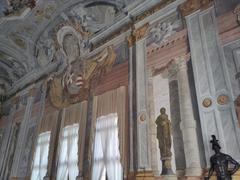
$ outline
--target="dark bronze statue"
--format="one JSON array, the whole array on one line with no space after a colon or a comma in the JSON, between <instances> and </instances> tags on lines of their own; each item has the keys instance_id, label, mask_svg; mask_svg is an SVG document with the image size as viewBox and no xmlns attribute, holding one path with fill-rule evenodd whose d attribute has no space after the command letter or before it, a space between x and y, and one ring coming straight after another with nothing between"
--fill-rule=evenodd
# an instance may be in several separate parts
<instances>
[{"instance_id":1,"label":"dark bronze statue","mask_svg":"<svg viewBox=\"0 0 240 180\"><path fill-rule=\"evenodd\" d=\"M212 135L212 140L210 141L212 144L212 148L215 152L215 153L210 159L211 166L209 170L208 177L205 177L206 180L208 180L212 175L214 171L216 172L217 180L230 180L233 178L231 177L239 168L240 164L236 161L230 156L226 154L220 152L221 147L220 146L217 139L216 139L215 135ZM231 164L234 167L231 169L229 169L229 165Z\"/></svg>"}]
</instances>

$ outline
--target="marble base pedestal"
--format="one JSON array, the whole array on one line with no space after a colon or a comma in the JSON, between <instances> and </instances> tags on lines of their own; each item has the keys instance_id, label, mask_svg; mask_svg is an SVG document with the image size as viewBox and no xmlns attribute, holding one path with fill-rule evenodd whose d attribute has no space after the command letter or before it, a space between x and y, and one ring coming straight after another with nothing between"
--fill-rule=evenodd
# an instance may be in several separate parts
<instances>
[{"instance_id":1,"label":"marble base pedestal","mask_svg":"<svg viewBox=\"0 0 240 180\"><path fill-rule=\"evenodd\" d=\"M78 176L77 175L76 180L83 180L83 176Z\"/></svg>"},{"instance_id":2,"label":"marble base pedestal","mask_svg":"<svg viewBox=\"0 0 240 180\"><path fill-rule=\"evenodd\" d=\"M239 170L232 176L232 180L239 180L240 178L240 170Z\"/></svg>"},{"instance_id":3,"label":"marble base pedestal","mask_svg":"<svg viewBox=\"0 0 240 180\"><path fill-rule=\"evenodd\" d=\"M135 180L155 180L154 176L152 171L140 171L142 172L137 172L135 176Z\"/></svg>"},{"instance_id":4,"label":"marble base pedestal","mask_svg":"<svg viewBox=\"0 0 240 180\"><path fill-rule=\"evenodd\" d=\"M50 180L50 177L48 176L46 176L42 179L45 180Z\"/></svg>"},{"instance_id":5,"label":"marble base pedestal","mask_svg":"<svg viewBox=\"0 0 240 180\"><path fill-rule=\"evenodd\" d=\"M163 180L177 180L179 178L175 175L164 175L166 176L161 176Z\"/></svg>"}]
</instances>

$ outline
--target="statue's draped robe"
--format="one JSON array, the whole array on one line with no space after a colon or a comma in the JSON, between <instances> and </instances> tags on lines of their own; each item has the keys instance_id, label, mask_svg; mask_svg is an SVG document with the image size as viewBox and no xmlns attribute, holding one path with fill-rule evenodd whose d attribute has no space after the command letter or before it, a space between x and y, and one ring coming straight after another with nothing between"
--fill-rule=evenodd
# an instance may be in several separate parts
<instances>
[{"instance_id":1,"label":"statue's draped robe","mask_svg":"<svg viewBox=\"0 0 240 180\"><path fill-rule=\"evenodd\" d=\"M171 124L169 119L168 121L168 116L166 114L162 114L161 116L160 114L156 120L157 128L157 137L159 144L160 151L161 155L161 159L170 158L172 154L171 153Z\"/></svg>"}]
</instances>

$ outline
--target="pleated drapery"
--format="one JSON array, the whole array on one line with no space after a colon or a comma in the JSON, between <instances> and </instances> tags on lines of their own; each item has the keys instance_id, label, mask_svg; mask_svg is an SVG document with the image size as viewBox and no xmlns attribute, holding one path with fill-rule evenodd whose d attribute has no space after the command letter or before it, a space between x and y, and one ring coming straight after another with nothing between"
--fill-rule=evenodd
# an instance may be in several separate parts
<instances>
[{"instance_id":1,"label":"pleated drapery","mask_svg":"<svg viewBox=\"0 0 240 180\"><path fill-rule=\"evenodd\" d=\"M72 124L74 125L67 126L62 130L62 134L61 138L60 147L59 157L58 164L57 176L57 180L75 180L78 174L78 135L79 125L77 124Z\"/></svg>"},{"instance_id":2,"label":"pleated drapery","mask_svg":"<svg viewBox=\"0 0 240 180\"><path fill-rule=\"evenodd\" d=\"M50 139L51 132L49 131L39 134L38 138L35 152L34 156L32 172L31 176L31 180L43 180L43 179L47 172L48 158L49 147Z\"/></svg>"},{"instance_id":3,"label":"pleated drapery","mask_svg":"<svg viewBox=\"0 0 240 180\"><path fill-rule=\"evenodd\" d=\"M69 106L69 107L64 109L62 125L60 133L60 135L58 153L58 159L57 180L75 180L78 175L79 175L79 171L82 171L83 165L83 158L85 139L86 122L87 114L87 101L83 101L83 102Z\"/></svg>"},{"instance_id":4,"label":"pleated drapery","mask_svg":"<svg viewBox=\"0 0 240 180\"><path fill-rule=\"evenodd\" d=\"M96 128L95 138L94 149L94 156L93 163L92 176L92 180L99 180L101 179L104 168L106 168L106 170L107 176L109 180L122 180L123 178L123 173L122 166L120 160L119 144L118 133L118 120L117 113L111 113L111 114L104 116L102 116L97 119Z\"/></svg>"},{"instance_id":5,"label":"pleated drapery","mask_svg":"<svg viewBox=\"0 0 240 180\"><path fill-rule=\"evenodd\" d=\"M118 130L119 148L121 164L122 164L124 171L124 177L126 177L128 172L128 153L127 148L128 138L127 140L128 135L127 112L126 110L128 109L127 104L127 88L124 86L122 86L118 88L110 91L108 91L103 94L96 96L94 96L93 103L93 108L92 117L93 121L92 125L93 125L92 129L91 138L92 144L94 143L95 133L97 122L97 118L103 116L105 116L112 113L116 113L118 118L117 127L118 125Z\"/></svg>"}]
</instances>

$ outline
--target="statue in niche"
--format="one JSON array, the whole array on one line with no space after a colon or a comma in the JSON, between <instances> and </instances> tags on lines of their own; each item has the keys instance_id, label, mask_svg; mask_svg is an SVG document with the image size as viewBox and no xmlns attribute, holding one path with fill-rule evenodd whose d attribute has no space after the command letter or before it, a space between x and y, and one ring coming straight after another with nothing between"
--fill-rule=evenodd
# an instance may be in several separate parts
<instances>
[{"instance_id":1,"label":"statue in niche","mask_svg":"<svg viewBox=\"0 0 240 180\"><path fill-rule=\"evenodd\" d=\"M166 114L166 110L163 106L160 110L160 114L161 113L157 118L155 122L157 126L157 137L159 144L160 151L162 163L162 175L169 175L173 174L173 172L171 166L171 159L172 155L171 150L171 123L169 119L168 120L168 115Z\"/></svg>"},{"instance_id":2,"label":"statue in niche","mask_svg":"<svg viewBox=\"0 0 240 180\"><path fill-rule=\"evenodd\" d=\"M235 108L238 121L239 125L240 128L240 95L236 98L235 103Z\"/></svg>"},{"instance_id":3,"label":"statue in niche","mask_svg":"<svg viewBox=\"0 0 240 180\"><path fill-rule=\"evenodd\" d=\"M210 179L214 171L216 172L217 180L231 180L232 178L231 176L239 169L240 165L237 161L236 161L230 156L226 154L220 152L221 147L220 146L217 139L216 139L215 135L212 135L212 140L210 141L212 144L212 148L215 152L215 153L210 159L211 166L209 170L208 177L205 177L206 180ZM230 170L229 166L231 163L232 167Z\"/></svg>"}]
</instances>

